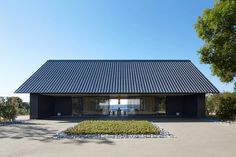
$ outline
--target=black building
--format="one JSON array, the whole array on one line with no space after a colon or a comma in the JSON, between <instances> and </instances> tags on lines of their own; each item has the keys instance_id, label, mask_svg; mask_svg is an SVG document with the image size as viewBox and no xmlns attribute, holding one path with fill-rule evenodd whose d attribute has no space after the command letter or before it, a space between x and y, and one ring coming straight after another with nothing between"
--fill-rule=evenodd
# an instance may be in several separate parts
<instances>
[{"instance_id":1,"label":"black building","mask_svg":"<svg viewBox=\"0 0 236 157\"><path fill-rule=\"evenodd\" d=\"M157 115L195 117L205 117L205 93L218 93L218 91L200 71L188 60L49 60L41 67L27 80L16 90L16 93L30 93L30 118L33 119L45 118L53 116L75 116L98 115L120 116L137 115Z\"/></svg>"}]
</instances>

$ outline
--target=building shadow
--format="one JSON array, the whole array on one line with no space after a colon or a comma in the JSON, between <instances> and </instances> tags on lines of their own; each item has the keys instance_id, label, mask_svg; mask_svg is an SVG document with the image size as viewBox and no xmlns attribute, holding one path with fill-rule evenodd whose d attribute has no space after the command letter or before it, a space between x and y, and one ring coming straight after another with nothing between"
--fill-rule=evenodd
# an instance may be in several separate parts
<instances>
[{"instance_id":1,"label":"building shadow","mask_svg":"<svg viewBox=\"0 0 236 157\"><path fill-rule=\"evenodd\" d=\"M0 126L0 140L3 139L11 139L18 140L22 139L33 140L43 142L49 142L58 141L64 144L75 144L80 145L88 143L115 145L115 144L114 140L109 139L105 138L101 139L63 139L65 138L60 139L54 138L56 134L59 130L55 129L49 125L58 125L57 123L61 123L59 125L63 125L62 123L71 123L71 126L75 125L80 122L86 120L146 120L150 122L163 123L187 123L192 122L190 123L197 122L195 123L202 122L200 123L208 122L206 123L213 122L218 122L219 120L215 118L194 118L174 117L176 118L170 117L141 117L137 116L115 117L106 117L108 116L100 117L96 116L93 116L89 117L53 117L46 120L27 120L18 122L14 124L14 123L4 126Z\"/></svg>"},{"instance_id":2,"label":"building shadow","mask_svg":"<svg viewBox=\"0 0 236 157\"><path fill-rule=\"evenodd\" d=\"M66 144L75 144L80 145L90 143L100 144L98 145L102 144L111 145L115 145L115 142L107 138L102 138L104 139L66 139L61 143Z\"/></svg>"},{"instance_id":3,"label":"building shadow","mask_svg":"<svg viewBox=\"0 0 236 157\"><path fill-rule=\"evenodd\" d=\"M8 138L13 139L22 139L24 138L30 140L36 140L44 142L49 142L53 139L49 138L58 130L52 130L46 127L45 128L43 124L32 123L28 122L26 123L22 123L14 124L6 126L1 126L0 129L0 139Z\"/></svg>"},{"instance_id":4,"label":"building shadow","mask_svg":"<svg viewBox=\"0 0 236 157\"><path fill-rule=\"evenodd\" d=\"M88 139L59 139L53 138L59 130L52 129L46 125L51 125L49 124L44 124L41 120L39 124L35 119L32 123L31 120L28 120L23 122L4 126L0 126L0 140L3 139L8 139L19 140L24 139L37 141L42 142L46 142L46 143L58 141L62 143L63 144L77 144L79 145L89 143L101 144L114 145L114 141L105 138L103 139L96 139L92 140ZM62 122L60 121L55 121L55 123ZM52 122L54 123L53 119Z\"/></svg>"}]
</instances>

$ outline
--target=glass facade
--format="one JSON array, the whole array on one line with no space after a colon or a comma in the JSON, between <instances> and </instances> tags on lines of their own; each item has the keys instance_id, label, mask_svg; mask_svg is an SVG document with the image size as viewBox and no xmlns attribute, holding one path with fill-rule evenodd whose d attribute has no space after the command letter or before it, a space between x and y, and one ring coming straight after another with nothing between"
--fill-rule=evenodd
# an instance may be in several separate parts
<instances>
[{"instance_id":1,"label":"glass facade","mask_svg":"<svg viewBox=\"0 0 236 157\"><path fill-rule=\"evenodd\" d=\"M113 116L122 115L140 115L161 114L165 114L166 112L165 97L145 97L123 98L119 98L99 97L74 97L76 98L72 98L72 115L81 115L79 114L88 115L109 115Z\"/></svg>"},{"instance_id":2,"label":"glass facade","mask_svg":"<svg viewBox=\"0 0 236 157\"><path fill-rule=\"evenodd\" d=\"M164 97L159 97L157 98L158 108L158 113L161 114L166 114L166 98Z\"/></svg>"},{"instance_id":3,"label":"glass facade","mask_svg":"<svg viewBox=\"0 0 236 157\"><path fill-rule=\"evenodd\" d=\"M136 110L139 110L141 105L141 99L137 98L127 99L121 98L123 99L110 99L110 111L111 115L130 115L135 114Z\"/></svg>"},{"instance_id":4,"label":"glass facade","mask_svg":"<svg viewBox=\"0 0 236 157\"><path fill-rule=\"evenodd\" d=\"M83 106L84 110L83 112L84 114L93 115L108 115L109 113L109 99L104 97L84 97L82 98L83 100Z\"/></svg>"},{"instance_id":5,"label":"glass facade","mask_svg":"<svg viewBox=\"0 0 236 157\"><path fill-rule=\"evenodd\" d=\"M72 114L73 116L82 115L83 113L83 106L84 106L81 98L79 97L72 97Z\"/></svg>"}]
</instances>

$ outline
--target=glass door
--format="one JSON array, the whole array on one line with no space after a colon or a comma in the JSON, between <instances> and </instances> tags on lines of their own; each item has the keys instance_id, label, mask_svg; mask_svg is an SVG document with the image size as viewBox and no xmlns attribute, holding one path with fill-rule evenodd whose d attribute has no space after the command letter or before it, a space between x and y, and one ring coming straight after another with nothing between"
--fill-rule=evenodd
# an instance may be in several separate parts
<instances>
[{"instance_id":1,"label":"glass door","mask_svg":"<svg viewBox=\"0 0 236 157\"><path fill-rule=\"evenodd\" d=\"M159 97L157 98L158 110L158 114L163 115L167 114L166 113L166 97Z\"/></svg>"},{"instance_id":2,"label":"glass door","mask_svg":"<svg viewBox=\"0 0 236 157\"><path fill-rule=\"evenodd\" d=\"M83 114L83 105L82 98L80 97L72 97L72 116L79 116Z\"/></svg>"},{"instance_id":3,"label":"glass door","mask_svg":"<svg viewBox=\"0 0 236 157\"><path fill-rule=\"evenodd\" d=\"M110 110L110 115L117 115L117 111L119 107L119 99L111 99L109 100Z\"/></svg>"}]
</instances>

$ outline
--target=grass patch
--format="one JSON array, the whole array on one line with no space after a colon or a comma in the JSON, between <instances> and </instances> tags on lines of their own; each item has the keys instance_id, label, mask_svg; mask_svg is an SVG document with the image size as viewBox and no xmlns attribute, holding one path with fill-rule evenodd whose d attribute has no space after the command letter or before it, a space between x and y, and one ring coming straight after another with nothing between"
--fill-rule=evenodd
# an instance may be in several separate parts
<instances>
[{"instance_id":1,"label":"grass patch","mask_svg":"<svg viewBox=\"0 0 236 157\"><path fill-rule=\"evenodd\" d=\"M135 134L159 134L160 132L160 130L156 127L147 121L126 120L125 120L85 120L87 121L83 121L73 127L69 128L64 132L69 135L75 134L73 135L90 134L110 134L114 135L121 134L129 134L127 135Z\"/></svg>"}]
</instances>

